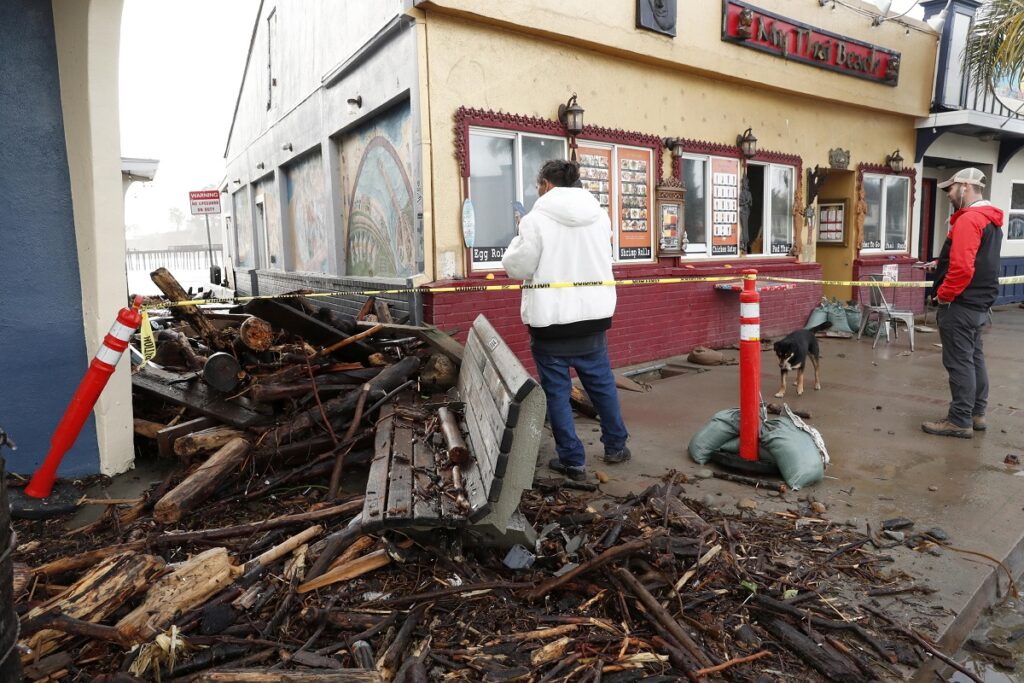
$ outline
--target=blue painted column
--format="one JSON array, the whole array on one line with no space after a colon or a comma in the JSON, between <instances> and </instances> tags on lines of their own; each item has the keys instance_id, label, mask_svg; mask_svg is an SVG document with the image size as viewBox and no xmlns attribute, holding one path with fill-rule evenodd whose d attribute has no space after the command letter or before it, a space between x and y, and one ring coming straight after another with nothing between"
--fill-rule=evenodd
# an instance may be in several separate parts
<instances>
[{"instance_id":1,"label":"blue painted column","mask_svg":"<svg viewBox=\"0 0 1024 683\"><path fill-rule=\"evenodd\" d=\"M81 306L82 299L51 2L36 0L1 0L0 5L0 137L0 424L19 445L19 451L6 453L9 471L30 474L46 455L52 433L88 365ZM74 448L68 453L60 470L61 477L98 473L99 458L94 417L90 417Z\"/></svg>"}]
</instances>

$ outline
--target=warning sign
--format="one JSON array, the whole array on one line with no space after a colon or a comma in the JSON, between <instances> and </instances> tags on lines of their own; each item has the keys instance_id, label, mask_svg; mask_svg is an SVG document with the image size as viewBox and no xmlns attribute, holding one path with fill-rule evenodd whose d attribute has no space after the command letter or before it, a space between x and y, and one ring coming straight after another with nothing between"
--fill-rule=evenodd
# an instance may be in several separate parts
<instances>
[{"instance_id":1,"label":"warning sign","mask_svg":"<svg viewBox=\"0 0 1024 683\"><path fill-rule=\"evenodd\" d=\"M217 190L202 190L200 191L190 191L189 195L191 211L191 215L221 214L220 192Z\"/></svg>"}]
</instances>

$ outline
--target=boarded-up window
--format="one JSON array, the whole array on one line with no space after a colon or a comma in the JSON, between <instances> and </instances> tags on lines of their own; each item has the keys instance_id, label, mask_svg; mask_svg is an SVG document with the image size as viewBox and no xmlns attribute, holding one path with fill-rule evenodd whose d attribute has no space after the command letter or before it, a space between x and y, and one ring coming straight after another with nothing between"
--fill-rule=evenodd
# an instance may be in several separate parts
<instances>
[{"instance_id":1,"label":"boarded-up window","mask_svg":"<svg viewBox=\"0 0 1024 683\"><path fill-rule=\"evenodd\" d=\"M286 211L292 248L288 271L329 274L331 261L330 256L333 241L330 234L322 158L318 149L301 158L286 169Z\"/></svg>"}]
</instances>

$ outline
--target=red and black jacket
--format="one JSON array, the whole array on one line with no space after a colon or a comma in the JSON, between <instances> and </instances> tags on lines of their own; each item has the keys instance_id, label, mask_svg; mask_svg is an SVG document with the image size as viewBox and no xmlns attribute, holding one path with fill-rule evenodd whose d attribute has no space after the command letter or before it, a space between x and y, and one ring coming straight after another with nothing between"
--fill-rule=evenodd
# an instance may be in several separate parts
<instances>
[{"instance_id":1,"label":"red and black jacket","mask_svg":"<svg viewBox=\"0 0 1024 683\"><path fill-rule=\"evenodd\" d=\"M950 230L938 260L935 282L937 299L946 302L954 302L972 310L987 311L995 302L998 295L998 281L1000 266L1000 253L1003 237L1001 227L1003 223L1003 211L986 202L958 210L950 219Z\"/></svg>"}]
</instances>

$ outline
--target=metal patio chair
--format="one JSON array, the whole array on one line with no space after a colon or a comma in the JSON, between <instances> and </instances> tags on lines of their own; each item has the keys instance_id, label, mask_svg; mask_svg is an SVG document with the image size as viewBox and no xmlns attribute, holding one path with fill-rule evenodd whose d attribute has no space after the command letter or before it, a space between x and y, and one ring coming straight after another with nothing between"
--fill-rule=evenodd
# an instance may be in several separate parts
<instances>
[{"instance_id":1,"label":"metal patio chair","mask_svg":"<svg viewBox=\"0 0 1024 683\"><path fill-rule=\"evenodd\" d=\"M880 336L884 330L888 344L890 340L889 333L890 324L892 327L894 336L898 341L898 323L902 322L907 326L911 351L914 351L914 336L915 314L910 311L902 311L894 309L888 302L884 294L883 288L879 286L870 286L869 291L870 295L869 304L865 309L857 336L860 339L870 319L874 316L878 321L878 329L875 334L872 348L876 347ZM868 275L868 280L881 281L883 277L879 274Z\"/></svg>"}]
</instances>

